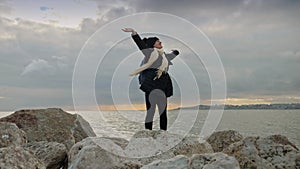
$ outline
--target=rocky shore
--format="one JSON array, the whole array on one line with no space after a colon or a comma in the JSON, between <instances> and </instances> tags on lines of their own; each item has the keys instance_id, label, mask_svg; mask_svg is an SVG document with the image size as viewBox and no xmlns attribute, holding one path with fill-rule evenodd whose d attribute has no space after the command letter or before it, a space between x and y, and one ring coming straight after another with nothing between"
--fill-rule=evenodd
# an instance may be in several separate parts
<instances>
[{"instance_id":1,"label":"rocky shore","mask_svg":"<svg viewBox=\"0 0 300 169\"><path fill-rule=\"evenodd\" d=\"M136 133L129 141L121 138L97 137L88 122L79 115L75 114L70 114L58 108L51 108L47 109L25 110L18 111L6 117L0 119L0 169L17 169L21 168L28 169L68 169L130 169L134 168L151 169L162 169L166 168L183 169L249 169L273 169L277 168L300 169L300 150L284 136L280 135L271 135L267 137L251 136L253 137L244 137L236 131L229 130L215 132L205 141L192 137L185 137L163 131L153 131L143 130Z\"/></svg>"}]
</instances>

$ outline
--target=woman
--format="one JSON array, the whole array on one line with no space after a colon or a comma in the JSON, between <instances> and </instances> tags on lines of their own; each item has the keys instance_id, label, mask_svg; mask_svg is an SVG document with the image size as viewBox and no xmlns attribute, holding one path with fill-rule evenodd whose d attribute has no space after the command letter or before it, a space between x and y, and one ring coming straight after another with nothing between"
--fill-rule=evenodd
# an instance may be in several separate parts
<instances>
[{"instance_id":1,"label":"woman","mask_svg":"<svg viewBox=\"0 0 300 169\"><path fill-rule=\"evenodd\" d=\"M173 88L171 79L168 73L169 65L172 65L171 60L175 58L179 53L177 50L172 50L172 52L168 54L165 53L161 42L157 37L142 38L142 40L135 30L131 28L124 28L123 31L126 32L131 32L132 37L135 42L144 55L145 56L142 63L140 67L130 74L130 76L139 75L140 88L145 94L147 113L145 121L145 128L151 130L152 130L153 120L156 106L157 104L160 116L160 130L167 130L167 97L173 96Z\"/></svg>"}]
</instances>

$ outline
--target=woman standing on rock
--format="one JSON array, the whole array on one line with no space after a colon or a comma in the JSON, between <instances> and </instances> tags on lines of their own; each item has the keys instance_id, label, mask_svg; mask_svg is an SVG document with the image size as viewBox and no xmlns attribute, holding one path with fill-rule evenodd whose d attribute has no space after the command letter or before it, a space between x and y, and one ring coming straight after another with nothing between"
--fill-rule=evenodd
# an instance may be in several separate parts
<instances>
[{"instance_id":1,"label":"woman standing on rock","mask_svg":"<svg viewBox=\"0 0 300 169\"><path fill-rule=\"evenodd\" d=\"M145 94L147 113L145 120L145 128L151 130L152 130L153 120L156 106L157 104L160 116L160 130L167 130L167 97L173 96L173 88L171 79L168 73L169 65L173 65L172 64L171 60L175 58L179 53L177 50L172 50L172 52L168 54L164 52L162 44L158 37L153 37L145 38L141 39L140 37L134 29L130 28L124 28L123 31L126 32L131 32L132 37L135 42L144 55L144 58L140 67L130 74L130 76L139 75L140 88Z\"/></svg>"}]
</instances>

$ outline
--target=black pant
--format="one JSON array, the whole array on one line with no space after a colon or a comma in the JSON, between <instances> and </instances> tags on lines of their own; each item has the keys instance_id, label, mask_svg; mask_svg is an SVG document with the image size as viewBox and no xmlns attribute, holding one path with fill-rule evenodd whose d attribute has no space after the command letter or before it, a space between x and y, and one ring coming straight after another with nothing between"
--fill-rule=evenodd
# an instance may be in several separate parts
<instances>
[{"instance_id":1,"label":"black pant","mask_svg":"<svg viewBox=\"0 0 300 169\"><path fill-rule=\"evenodd\" d=\"M147 113L145 121L145 128L151 130L152 130L153 120L154 115L155 113L156 105L157 105L160 116L160 129L163 130L167 130L167 98L162 90L156 89L149 92L145 92L145 97L146 103Z\"/></svg>"}]
</instances>

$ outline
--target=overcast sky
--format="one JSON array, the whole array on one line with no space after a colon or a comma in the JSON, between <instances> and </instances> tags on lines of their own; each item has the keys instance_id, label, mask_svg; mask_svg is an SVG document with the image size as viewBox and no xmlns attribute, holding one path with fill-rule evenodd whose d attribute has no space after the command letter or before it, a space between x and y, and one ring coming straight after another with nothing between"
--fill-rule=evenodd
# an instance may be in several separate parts
<instances>
[{"instance_id":1,"label":"overcast sky","mask_svg":"<svg viewBox=\"0 0 300 169\"><path fill-rule=\"evenodd\" d=\"M72 77L76 60L82 47L93 34L103 26L121 17L143 12L157 12L168 13L185 19L193 24L207 36L217 51L224 67L227 84L227 103L234 104L275 103L289 103L300 102L300 40L300 1L294 0L223 0L194 0L190 1L172 0L67 0L63 1L55 0L0 0L0 111L11 111L23 108L46 107L60 107L71 110L73 106L72 91ZM141 58L130 62L130 54L134 58L139 58L138 50L128 34L118 31L121 27L104 34L99 30L89 43L99 45L98 50L82 51L91 55L98 55L104 45L110 45L110 39L120 34L123 38L128 37L114 47L99 66L95 80L95 93L100 106L113 105L111 90L112 77L121 63L127 63L128 74L140 65ZM174 60L174 64L170 69L170 73L174 80L175 92L170 102L176 105L180 105L180 88L175 81L186 81L186 75L181 75L185 64L191 69L198 85L202 104L208 104L211 98L211 86L205 64L197 63L196 55L182 42L163 35L156 35L161 39L166 50L175 48L180 50L181 54ZM127 79L132 79L129 92L124 94L130 97L133 104L143 104L144 100L143 93L139 91L136 77L131 78L126 75ZM138 20L126 26L137 28L139 33L147 33L146 29L160 25L153 25L145 20ZM194 35L186 26L186 36L193 40L203 51L200 56L207 56L204 49L205 42L199 39L193 39ZM97 44L97 37L108 40L106 44ZM114 92L122 93L123 88L121 86L119 90ZM183 26L178 23L178 28ZM82 89L83 94L86 89ZM195 104L191 100L190 104Z\"/></svg>"}]
</instances>

